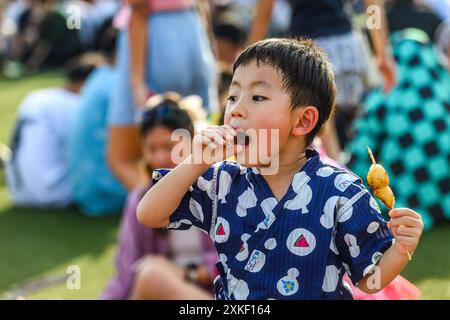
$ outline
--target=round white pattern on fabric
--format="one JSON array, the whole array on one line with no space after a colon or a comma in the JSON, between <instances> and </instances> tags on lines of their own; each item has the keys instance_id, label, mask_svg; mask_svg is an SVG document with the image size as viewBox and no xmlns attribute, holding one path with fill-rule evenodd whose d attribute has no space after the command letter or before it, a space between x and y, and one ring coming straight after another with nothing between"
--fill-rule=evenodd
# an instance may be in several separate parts
<instances>
[{"instance_id":1,"label":"round white pattern on fabric","mask_svg":"<svg viewBox=\"0 0 450 320\"><path fill-rule=\"evenodd\" d=\"M239 217L245 217L247 214L247 209L249 209L255 207L257 203L257 198L254 192L251 188L247 188L247 190L242 193L238 198L238 203L236 208L236 212Z\"/></svg>"},{"instance_id":2,"label":"round white pattern on fabric","mask_svg":"<svg viewBox=\"0 0 450 320\"><path fill-rule=\"evenodd\" d=\"M352 174L348 173L342 173L344 174L340 174L335 177L334 184L337 189L343 192L344 191L355 181L359 179L358 178Z\"/></svg>"},{"instance_id":3,"label":"round white pattern on fabric","mask_svg":"<svg viewBox=\"0 0 450 320\"><path fill-rule=\"evenodd\" d=\"M373 209L379 213L381 213L381 211L378 204L375 199L371 196L369 202L370 205Z\"/></svg>"},{"instance_id":4,"label":"round white pattern on fabric","mask_svg":"<svg viewBox=\"0 0 450 320\"><path fill-rule=\"evenodd\" d=\"M250 237L250 234L244 233L241 237L242 243L239 251L237 255L236 254L236 259L240 261L243 261L247 259L249 253L248 246L247 242Z\"/></svg>"},{"instance_id":5,"label":"round white pattern on fabric","mask_svg":"<svg viewBox=\"0 0 450 320\"><path fill-rule=\"evenodd\" d=\"M270 226L275 220L275 216L273 212L273 210L277 204L277 202L275 198L273 196L262 201L260 205L265 215L265 217L262 222L260 222L257 226L255 233L259 231L261 229L268 229Z\"/></svg>"},{"instance_id":6,"label":"round white pattern on fabric","mask_svg":"<svg viewBox=\"0 0 450 320\"><path fill-rule=\"evenodd\" d=\"M339 280L339 276L340 270L334 265L328 265L325 271L325 275L323 281L322 290L325 292L332 292L336 291Z\"/></svg>"},{"instance_id":7,"label":"round white pattern on fabric","mask_svg":"<svg viewBox=\"0 0 450 320\"><path fill-rule=\"evenodd\" d=\"M201 190L207 193L208 196L212 201L214 198L212 187L212 180L206 180L201 176L198 178L197 185L199 188Z\"/></svg>"},{"instance_id":8,"label":"round white pattern on fabric","mask_svg":"<svg viewBox=\"0 0 450 320\"><path fill-rule=\"evenodd\" d=\"M370 223L367 228L367 232L370 234L372 234L377 231L380 226L379 222L374 221Z\"/></svg>"},{"instance_id":9,"label":"round white pattern on fabric","mask_svg":"<svg viewBox=\"0 0 450 320\"><path fill-rule=\"evenodd\" d=\"M292 269L289 269L286 276L280 279L277 283L277 290L284 296L289 296L295 294L299 289L299 284L296 278L299 276L299 270L295 268L290 268Z\"/></svg>"},{"instance_id":10,"label":"round white pattern on fabric","mask_svg":"<svg viewBox=\"0 0 450 320\"><path fill-rule=\"evenodd\" d=\"M350 206L348 209L341 213L340 214L338 218L338 222L341 223L342 223L348 220L352 217L353 211L353 206ZM340 199L338 202L338 207L340 206L339 201L344 200L342 199L348 200L348 199L344 197L340 197Z\"/></svg>"},{"instance_id":11,"label":"round white pattern on fabric","mask_svg":"<svg viewBox=\"0 0 450 320\"><path fill-rule=\"evenodd\" d=\"M364 278L367 274L372 273L372 270L377 266L374 264L370 264L372 265L368 265L364 270L363 272L363 276Z\"/></svg>"},{"instance_id":12,"label":"round white pattern on fabric","mask_svg":"<svg viewBox=\"0 0 450 320\"><path fill-rule=\"evenodd\" d=\"M266 217L273 213L273 210L277 204L277 202L276 198L272 197L271 197L263 200L260 205Z\"/></svg>"},{"instance_id":13,"label":"round white pattern on fabric","mask_svg":"<svg viewBox=\"0 0 450 320\"><path fill-rule=\"evenodd\" d=\"M328 166L325 166L317 170L316 175L322 177L327 177L334 173L334 169Z\"/></svg>"},{"instance_id":14,"label":"round white pattern on fabric","mask_svg":"<svg viewBox=\"0 0 450 320\"><path fill-rule=\"evenodd\" d=\"M295 174L292 181L292 189L296 192L298 192L304 184L308 182L310 179L306 172L302 171Z\"/></svg>"},{"instance_id":15,"label":"round white pattern on fabric","mask_svg":"<svg viewBox=\"0 0 450 320\"><path fill-rule=\"evenodd\" d=\"M320 218L320 222L323 227L327 229L329 229L333 227L334 223L334 216L336 208L337 201L339 198L339 196L331 196L326 202L323 209L323 214Z\"/></svg>"},{"instance_id":16,"label":"round white pattern on fabric","mask_svg":"<svg viewBox=\"0 0 450 320\"><path fill-rule=\"evenodd\" d=\"M228 270L227 276L228 288L230 288L230 290L229 295L233 294L236 300L246 300L249 294L249 289L247 283L243 280L238 279L232 275L230 271Z\"/></svg>"},{"instance_id":17,"label":"round white pattern on fabric","mask_svg":"<svg viewBox=\"0 0 450 320\"><path fill-rule=\"evenodd\" d=\"M264 246L267 250L272 250L276 248L277 244L277 242L275 238L269 238L269 239L265 241Z\"/></svg>"},{"instance_id":18,"label":"round white pattern on fabric","mask_svg":"<svg viewBox=\"0 0 450 320\"><path fill-rule=\"evenodd\" d=\"M227 241L229 237L230 231L230 227L228 221L222 217L218 217L216 223L214 234L214 240L218 243L223 243Z\"/></svg>"},{"instance_id":19,"label":"round white pattern on fabric","mask_svg":"<svg viewBox=\"0 0 450 320\"><path fill-rule=\"evenodd\" d=\"M302 215L303 214L310 212L307 208L307 207L311 201L312 197L312 191L309 185L305 185L297 194L293 199L286 201L284 208L290 210L296 210L294 211L301 210Z\"/></svg>"},{"instance_id":20,"label":"round white pattern on fabric","mask_svg":"<svg viewBox=\"0 0 450 320\"><path fill-rule=\"evenodd\" d=\"M192 224L192 222L190 220L186 219L180 219L182 220L171 222L167 227L167 229L176 229L180 228L181 225L184 224L191 226Z\"/></svg>"},{"instance_id":21,"label":"round white pattern on fabric","mask_svg":"<svg viewBox=\"0 0 450 320\"><path fill-rule=\"evenodd\" d=\"M260 271L263 267L265 263L266 258L264 253L258 250L254 250L250 256L249 260L244 269L250 272L251 272L255 273Z\"/></svg>"},{"instance_id":22,"label":"round white pattern on fabric","mask_svg":"<svg viewBox=\"0 0 450 320\"><path fill-rule=\"evenodd\" d=\"M220 176L219 183L219 187L218 198L221 202L222 203L226 203L226 196L229 194L231 185L231 178L230 174L226 171L222 169Z\"/></svg>"},{"instance_id":23,"label":"round white pattern on fabric","mask_svg":"<svg viewBox=\"0 0 450 320\"><path fill-rule=\"evenodd\" d=\"M189 208L193 216L197 219L202 223L203 223L204 219L204 217L201 205L196 201L192 198L191 198L189 202Z\"/></svg>"},{"instance_id":24,"label":"round white pattern on fabric","mask_svg":"<svg viewBox=\"0 0 450 320\"><path fill-rule=\"evenodd\" d=\"M383 255L381 252L376 252L372 255L372 259L371 259L373 264L377 264L379 262Z\"/></svg>"},{"instance_id":25,"label":"round white pattern on fabric","mask_svg":"<svg viewBox=\"0 0 450 320\"><path fill-rule=\"evenodd\" d=\"M219 253L219 259L224 269L224 271L227 275L228 272L227 257L226 255L221 253L220 255Z\"/></svg>"},{"instance_id":26,"label":"round white pattern on fabric","mask_svg":"<svg viewBox=\"0 0 450 320\"><path fill-rule=\"evenodd\" d=\"M316 239L314 235L309 231L303 228L297 228L292 231L287 238L286 245L290 252L296 255L301 256L305 256L311 253L315 249L316 245Z\"/></svg>"},{"instance_id":27,"label":"round white pattern on fabric","mask_svg":"<svg viewBox=\"0 0 450 320\"><path fill-rule=\"evenodd\" d=\"M357 244L357 239L354 235L348 234L347 233L344 237L344 241L345 241L349 248L350 255L354 258L358 257L360 253L360 248Z\"/></svg>"}]
</instances>

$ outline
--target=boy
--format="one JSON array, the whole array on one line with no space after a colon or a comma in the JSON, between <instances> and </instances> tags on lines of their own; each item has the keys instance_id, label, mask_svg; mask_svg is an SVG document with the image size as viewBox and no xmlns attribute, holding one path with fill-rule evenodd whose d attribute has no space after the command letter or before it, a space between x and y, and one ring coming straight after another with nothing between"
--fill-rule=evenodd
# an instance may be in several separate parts
<instances>
[{"instance_id":1,"label":"boy","mask_svg":"<svg viewBox=\"0 0 450 320\"><path fill-rule=\"evenodd\" d=\"M218 299L352 299L351 293L342 279L344 272L348 273L353 283L366 292L377 292L390 282L408 262L407 250L412 253L417 246L423 227L420 215L408 209L395 209L390 212L391 220L388 225L381 217L378 206L358 177L348 172L323 164L316 151L306 149L332 113L335 101L335 85L331 67L323 53L308 40L268 39L254 44L244 50L233 65L233 79L225 115L225 126L210 127L194 137L193 154L171 171L159 170L154 176L154 181L159 180L140 202L137 213L140 221L147 226L185 229L193 225L209 233L214 241L221 261L217 264L220 273L215 282L215 294ZM266 129L278 132L277 150L259 143L253 136L245 139L243 145L231 143L240 131L251 132L250 128L262 133ZM270 150L266 159L258 156L255 164L247 160L252 148ZM237 162L225 161L210 168L210 163L234 155L239 159L245 158L242 168ZM198 162L198 151L205 153L212 151L211 157ZM272 163L278 163L277 172L263 173Z\"/></svg>"}]
</instances>

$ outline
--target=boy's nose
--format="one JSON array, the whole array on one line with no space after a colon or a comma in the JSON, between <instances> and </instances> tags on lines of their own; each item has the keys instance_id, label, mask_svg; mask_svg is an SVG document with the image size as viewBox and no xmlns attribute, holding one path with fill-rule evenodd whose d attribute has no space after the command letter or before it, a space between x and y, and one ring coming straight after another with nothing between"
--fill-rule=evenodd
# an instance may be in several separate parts
<instances>
[{"instance_id":1,"label":"boy's nose","mask_svg":"<svg viewBox=\"0 0 450 320\"><path fill-rule=\"evenodd\" d=\"M231 107L231 112L230 112L232 119L233 117L238 118L245 118L247 115L246 109L243 102L238 101L232 106Z\"/></svg>"}]
</instances>

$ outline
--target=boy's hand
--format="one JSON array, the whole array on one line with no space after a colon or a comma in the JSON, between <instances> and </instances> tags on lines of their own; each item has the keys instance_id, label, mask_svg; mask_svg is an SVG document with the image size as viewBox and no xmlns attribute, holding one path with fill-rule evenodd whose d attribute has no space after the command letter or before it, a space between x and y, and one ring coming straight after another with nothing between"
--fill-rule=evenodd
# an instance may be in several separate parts
<instances>
[{"instance_id":1,"label":"boy's hand","mask_svg":"<svg viewBox=\"0 0 450 320\"><path fill-rule=\"evenodd\" d=\"M209 126L194 136L193 143L193 153L192 153L195 164L212 164L216 162L222 161L239 152L243 149L243 146L234 143L234 138L236 135L236 130L229 125L225 125L221 126Z\"/></svg>"},{"instance_id":2,"label":"boy's hand","mask_svg":"<svg viewBox=\"0 0 450 320\"><path fill-rule=\"evenodd\" d=\"M388 226L391 230L395 238L395 246L401 254L407 254L407 251L412 254L416 248L419 242L424 226L420 215L411 209L403 208L394 209L389 212L391 219L388 223Z\"/></svg>"}]
</instances>

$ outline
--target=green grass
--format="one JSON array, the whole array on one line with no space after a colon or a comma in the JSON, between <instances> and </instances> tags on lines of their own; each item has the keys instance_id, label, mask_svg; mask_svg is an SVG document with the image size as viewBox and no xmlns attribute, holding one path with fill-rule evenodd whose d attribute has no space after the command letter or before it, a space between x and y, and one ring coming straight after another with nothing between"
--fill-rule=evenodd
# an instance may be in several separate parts
<instances>
[{"instance_id":1,"label":"green grass","mask_svg":"<svg viewBox=\"0 0 450 320\"><path fill-rule=\"evenodd\" d=\"M33 293L26 297L32 299L96 299L103 289L113 274L113 262L119 217L113 217L94 219L84 216L75 210L53 211L45 211L26 209L17 209L12 206L7 194L3 172L0 170L0 297L5 297L19 286L35 280L53 276L65 276L68 266L75 265L80 266L81 276L81 288L77 290L68 290L65 281L59 284ZM20 102L28 92L41 88L61 85L64 77L58 72L47 72L42 74L12 81L0 80L0 142L8 144L13 126L16 112Z\"/></svg>"},{"instance_id":2,"label":"green grass","mask_svg":"<svg viewBox=\"0 0 450 320\"><path fill-rule=\"evenodd\" d=\"M69 266L76 265L81 269L81 290L68 290L64 282L27 296L31 299L96 299L113 273L113 261L118 218L90 219L73 210L59 211L49 211L29 210L13 208L8 198L3 175L0 170L0 296L4 296L19 285L41 277L64 275ZM450 299L450 224L435 228L424 235L411 263L407 267L402 274L421 289L423 299ZM16 108L27 92L40 88L62 84L62 76L56 72L50 72L16 81L0 81L0 142L7 142L12 128Z\"/></svg>"}]
</instances>

